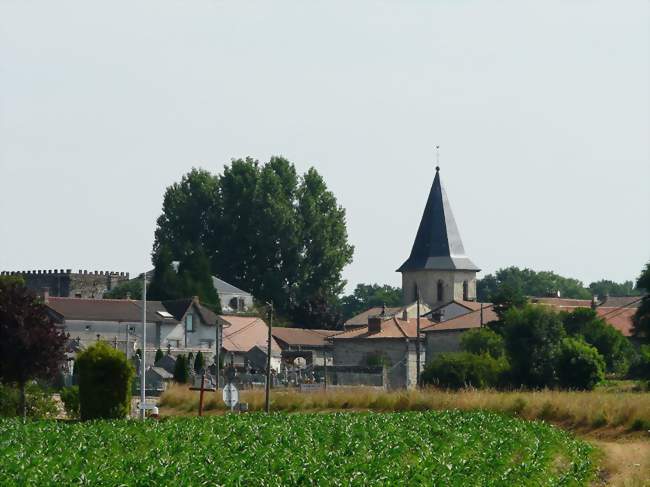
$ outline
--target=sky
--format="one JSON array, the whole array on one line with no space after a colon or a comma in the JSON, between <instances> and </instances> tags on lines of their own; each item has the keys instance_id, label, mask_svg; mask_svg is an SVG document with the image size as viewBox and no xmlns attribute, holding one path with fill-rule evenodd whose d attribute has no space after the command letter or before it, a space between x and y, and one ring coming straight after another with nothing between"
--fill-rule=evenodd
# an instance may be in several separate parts
<instances>
[{"instance_id":1,"label":"sky","mask_svg":"<svg viewBox=\"0 0 650 487\"><path fill-rule=\"evenodd\" d=\"M194 166L218 172L233 158L250 156L265 162L273 155L286 156L302 172L315 166L346 211L349 237L355 248L354 262L344 270L349 290L358 283L401 283L397 268L408 257L435 171L435 146L440 145L441 175L468 255L482 270L481 276L510 265L555 272L589 282L603 278L619 281L635 279L650 256L650 198L649 7L647 1L345 1L309 2L299 1L43 0L0 0L0 270L78 269L138 272L151 267L150 254L164 190Z\"/></svg>"}]
</instances>

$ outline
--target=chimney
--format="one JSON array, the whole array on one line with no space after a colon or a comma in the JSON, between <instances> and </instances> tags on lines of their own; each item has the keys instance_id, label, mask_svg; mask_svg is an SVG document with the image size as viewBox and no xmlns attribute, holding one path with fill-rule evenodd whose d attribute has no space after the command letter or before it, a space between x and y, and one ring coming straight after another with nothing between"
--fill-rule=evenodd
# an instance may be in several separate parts
<instances>
[{"instance_id":1,"label":"chimney","mask_svg":"<svg viewBox=\"0 0 650 487\"><path fill-rule=\"evenodd\" d=\"M372 316L368 318L368 332L371 333L378 333L381 331L382 327L382 320L381 316Z\"/></svg>"},{"instance_id":2,"label":"chimney","mask_svg":"<svg viewBox=\"0 0 650 487\"><path fill-rule=\"evenodd\" d=\"M598 296L594 295L593 297L592 295L591 305L591 309L594 310L598 307Z\"/></svg>"},{"instance_id":3,"label":"chimney","mask_svg":"<svg viewBox=\"0 0 650 487\"><path fill-rule=\"evenodd\" d=\"M42 295L43 303L47 304L49 301L49 288L47 287L43 287L42 290Z\"/></svg>"},{"instance_id":4,"label":"chimney","mask_svg":"<svg viewBox=\"0 0 650 487\"><path fill-rule=\"evenodd\" d=\"M404 308L403 312L402 313L402 319L406 321L406 320L410 319L408 317L408 313L407 308Z\"/></svg>"}]
</instances>

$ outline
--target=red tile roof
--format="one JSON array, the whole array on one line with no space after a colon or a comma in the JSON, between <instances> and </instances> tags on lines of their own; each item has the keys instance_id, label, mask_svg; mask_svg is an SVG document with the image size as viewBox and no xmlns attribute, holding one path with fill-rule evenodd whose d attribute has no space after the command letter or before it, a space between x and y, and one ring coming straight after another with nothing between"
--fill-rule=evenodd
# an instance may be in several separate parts
<instances>
[{"instance_id":1,"label":"red tile roof","mask_svg":"<svg viewBox=\"0 0 650 487\"><path fill-rule=\"evenodd\" d=\"M382 311L382 306L376 306L368 309L362 312L347 320L344 324L344 326L365 326L368 322L368 318L374 316L379 315ZM390 316L398 313L404 308L400 307L386 307L386 314Z\"/></svg>"},{"instance_id":2,"label":"red tile roof","mask_svg":"<svg viewBox=\"0 0 650 487\"><path fill-rule=\"evenodd\" d=\"M331 336L329 340L350 339L395 339L416 338L417 322L416 318L412 318L408 320L404 320L396 317L392 317L382 321L380 331L375 333L370 333L367 326L360 328L350 330ZM431 323L426 319L421 317L421 330Z\"/></svg>"},{"instance_id":3,"label":"red tile roof","mask_svg":"<svg viewBox=\"0 0 650 487\"><path fill-rule=\"evenodd\" d=\"M572 299L568 298L548 297L530 297L530 302L534 304L542 304L551 305L555 307L591 307L592 300L586 299Z\"/></svg>"},{"instance_id":4,"label":"red tile roof","mask_svg":"<svg viewBox=\"0 0 650 487\"><path fill-rule=\"evenodd\" d=\"M223 348L229 352L247 352L256 346L260 347L263 351L267 349L268 326L262 319L255 317L248 317L229 315L220 315L219 318L226 322L226 327L223 328ZM280 348L276 341L272 337L271 346L273 352L280 352Z\"/></svg>"},{"instance_id":5,"label":"red tile roof","mask_svg":"<svg viewBox=\"0 0 650 487\"><path fill-rule=\"evenodd\" d=\"M470 312L448 320L438 323L432 323L427 328L423 328L421 332L430 332L456 330L462 330L481 327L481 312L479 306L479 310ZM483 307L483 323L484 325L499 318L493 310L491 305Z\"/></svg>"},{"instance_id":6,"label":"red tile roof","mask_svg":"<svg viewBox=\"0 0 650 487\"><path fill-rule=\"evenodd\" d=\"M326 339L331 336L341 333L340 331L330 330L309 329L280 327L274 327L272 331L273 336L283 348L289 346L313 346L320 347L329 345Z\"/></svg>"}]
</instances>

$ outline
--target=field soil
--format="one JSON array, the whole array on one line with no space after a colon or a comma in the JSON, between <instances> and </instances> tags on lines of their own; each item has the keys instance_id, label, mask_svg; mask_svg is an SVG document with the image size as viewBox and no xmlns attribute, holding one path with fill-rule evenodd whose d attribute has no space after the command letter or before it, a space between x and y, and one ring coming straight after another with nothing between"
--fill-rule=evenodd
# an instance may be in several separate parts
<instances>
[{"instance_id":1,"label":"field soil","mask_svg":"<svg viewBox=\"0 0 650 487\"><path fill-rule=\"evenodd\" d=\"M595 485L609 485L617 487L631 487L650 486L650 441L644 440L635 440L622 438L618 440L607 439L609 440L586 438L602 452L598 480Z\"/></svg>"}]
</instances>

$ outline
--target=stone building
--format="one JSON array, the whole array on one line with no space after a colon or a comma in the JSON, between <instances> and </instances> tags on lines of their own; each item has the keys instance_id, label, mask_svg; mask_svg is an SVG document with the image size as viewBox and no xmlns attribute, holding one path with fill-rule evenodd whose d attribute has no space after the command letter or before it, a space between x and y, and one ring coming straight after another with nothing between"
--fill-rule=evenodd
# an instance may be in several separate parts
<instances>
[{"instance_id":1,"label":"stone building","mask_svg":"<svg viewBox=\"0 0 650 487\"><path fill-rule=\"evenodd\" d=\"M102 298L105 293L120 283L129 280L129 272L94 271L80 270L74 274L71 269L64 270L60 269L49 270L13 271L2 271L0 275L14 275L22 277L25 281L27 287L37 293L41 293L44 289L48 290L50 296L55 297L90 298Z\"/></svg>"},{"instance_id":2,"label":"stone building","mask_svg":"<svg viewBox=\"0 0 650 487\"><path fill-rule=\"evenodd\" d=\"M415 387L417 380L417 319L404 316L391 316L379 314L374 316L369 316L367 325L361 328L355 328L333 336L329 338L333 345L333 361L336 366L356 367L360 369L374 366L383 365L386 378L385 385L391 388L410 388ZM425 363L425 349L423 339L420 335L420 352L421 368ZM430 323L422 318L421 328Z\"/></svg>"},{"instance_id":3,"label":"stone building","mask_svg":"<svg viewBox=\"0 0 650 487\"><path fill-rule=\"evenodd\" d=\"M476 300L476 273L480 270L466 255L461 239L447 196L440 179L439 167L436 167L436 173L410 255L397 271L402 273L403 302L406 304L415 302L418 288L421 300L432 308L454 300L471 301Z\"/></svg>"}]
</instances>

